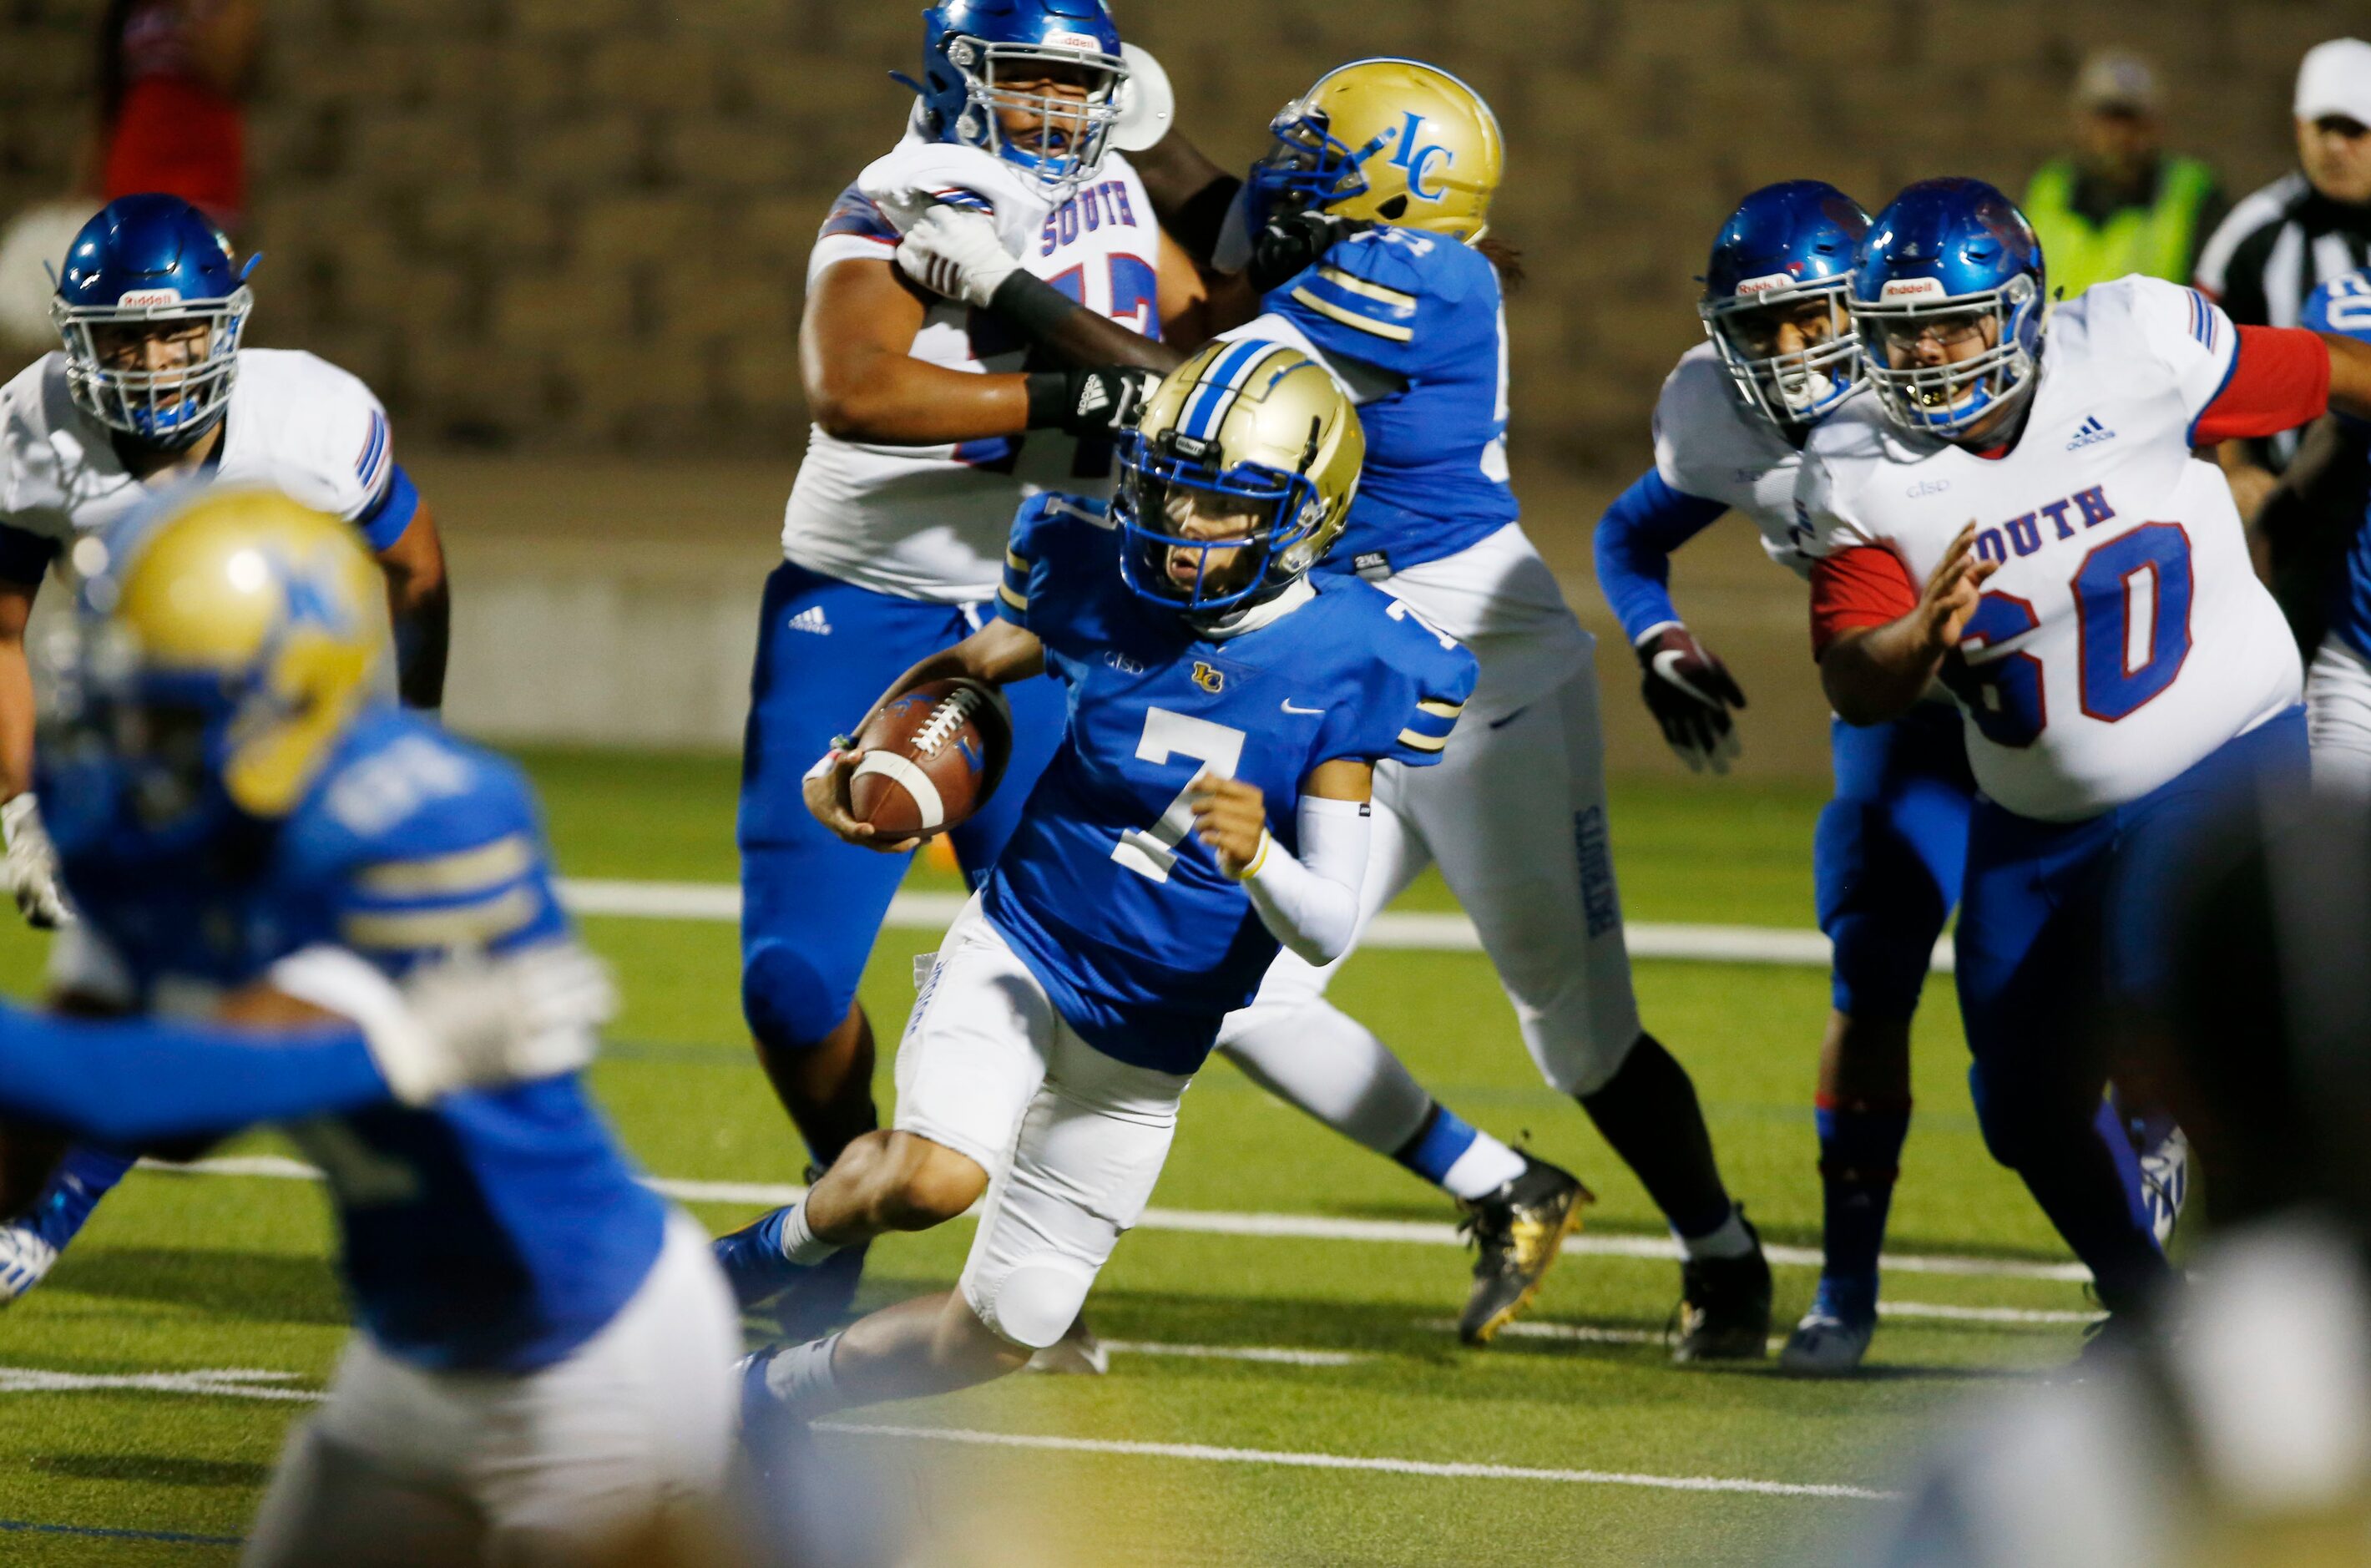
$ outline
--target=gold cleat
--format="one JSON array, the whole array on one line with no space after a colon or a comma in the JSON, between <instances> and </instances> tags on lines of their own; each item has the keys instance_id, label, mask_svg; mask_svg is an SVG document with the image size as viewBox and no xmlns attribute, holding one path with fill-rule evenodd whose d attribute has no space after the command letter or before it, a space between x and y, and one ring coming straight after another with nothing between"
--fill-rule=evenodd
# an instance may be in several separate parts
<instances>
[{"instance_id":1,"label":"gold cleat","mask_svg":"<svg viewBox=\"0 0 2371 1568\"><path fill-rule=\"evenodd\" d=\"M1462 1227L1477 1249L1474 1286L1458 1325L1460 1338L1469 1345L1484 1345L1529 1307L1568 1236L1581 1229L1581 1210L1595 1198L1576 1177L1557 1167L1524 1155L1525 1169L1489 1196L1463 1202L1467 1214Z\"/></svg>"}]
</instances>

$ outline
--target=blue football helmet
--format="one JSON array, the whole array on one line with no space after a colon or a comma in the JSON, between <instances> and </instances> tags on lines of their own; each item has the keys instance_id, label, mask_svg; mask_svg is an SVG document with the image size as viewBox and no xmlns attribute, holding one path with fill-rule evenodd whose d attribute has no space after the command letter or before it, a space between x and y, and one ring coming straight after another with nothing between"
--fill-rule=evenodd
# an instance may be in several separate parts
<instances>
[{"instance_id":1,"label":"blue football helmet","mask_svg":"<svg viewBox=\"0 0 2371 1568\"><path fill-rule=\"evenodd\" d=\"M1922 180L1906 188L1878 215L1863 246L1851 296L1851 313L1867 357L1870 381L1886 418L1905 430L1949 438L1963 435L2030 394L2038 372L2046 315L2044 260L2040 243L2025 215L1995 187L1972 178ZM1978 349L1965 357L1948 357L1960 345Z\"/></svg>"},{"instance_id":2,"label":"blue football helmet","mask_svg":"<svg viewBox=\"0 0 2371 1568\"><path fill-rule=\"evenodd\" d=\"M983 148L1023 170L1058 202L1097 173L1120 117L1120 88L1128 76L1119 34L1105 0L948 0L925 11L924 79L912 85L921 97L919 129L936 140ZM1084 99L1000 84L1042 82L1050 68L1081 74L1089 89ZM1034 116L1044 129L1027 142L1009 136L1000 117L1006 112Z\"/></svg>"},{"instance_id":3,"label":"blue football helmet","mask_svg":"<svg viewBox=\"0 0 2371 1568\"><path fill-rule=\"evenodd\" d=\"M171 448L193 443L223 416L237 376L237 349L253 301L245 281L260 257L236 265L228 239L195 206L169 194L135 194L110 203L77 233L68 251L52 304L52 318L64 345L69 392L75 405L110 428L150 445ZM203 326L207 339L185 365L166 368L109 363L123 336L168 323Z\"/></svg>"},{"instance_id":4,"label":"blue football helmet","mask_svg":"<svg viewBox=\"0 0 2371 1568\"><path fill-rule=\"evenodd\" d=\"M1770 185L1750 194L1723 225L1708 261L1699 312L1709 338L1750 409L1775 424L1792 427L1816 423L1864 382L1864 365L1846 304L1856 250L1870 224L1867 213L1851 198L1826 182L1805 180ZM1823 303L1827 313L1824 330L1813 311Z\"/></svg>"}]
</instances>

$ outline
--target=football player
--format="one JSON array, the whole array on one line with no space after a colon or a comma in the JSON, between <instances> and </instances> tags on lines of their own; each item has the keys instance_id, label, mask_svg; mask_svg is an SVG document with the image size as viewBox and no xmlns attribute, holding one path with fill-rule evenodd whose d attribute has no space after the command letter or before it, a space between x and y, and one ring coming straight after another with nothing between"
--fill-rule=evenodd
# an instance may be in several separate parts
<instances>
[{"instance_id":1,"label":"football player","mask_svg":"<svg viewBox=\"0 0 2371 1568\"><path fill-rule=\"evenodd\" d=\"M271 483L348 521L379 559L399 658L395 679L405 704L434 714L442 702L450 602L437 526L391 450L387 414L363 382L307 353L240 347L253 296L246 283L260 256L239 265L214 223L180 198L151 194L118 198L83 226L68 250L52 309L64 343L0 388L0 802L6 885L29 922L44 928L68 918L31 776L35 712L24 633L42 576L76 539L95 536L156 492L193 480ZM12 1201L5 1212L22 1216L0 1228L0 1304L29 1291L127 1166L106 1151L43 1149L22 1139L10 1163L41 1187L30 1204Z\"/></svg>"},{"instance_id":2,"label":"football player","mask_svg":"<svg viewBox=\"0 0 2371 1568\"><path fill-rule=\"evenodd\" d=\"M889 1229L921 1230L987 1202L957 1291L885 1308L828 1339L761 1352L746 1365L745 1408L807 1418L846 1406L948 1391L1011 1372L1072 1323L1099 1270L1148 1201L1170 1144L1179 1101L1231 1013L1249 1001L1280 947L1323 965L1348 947L1360 912L1374 766L1389 759L1417 768L1437 762L1476 679L1473 657L1390 598L1354 579L1309 572L1345 526L1364 445L1358 413L1324 372L1296 350L1253 341L1210 345L1161 384L1120 448L1124 480L1114 502L1048 494L1024 505L1012 529L995 623L898 679L884 702L923 680L959 674L1000 684L1051 670L1069 695L1067 733L985 887L949 933L898 1049L896 1130L862 1137L778 1224L790 1258L806 1265ZM811 776L809 804L843 838L869 842L846 805L853 758L831 753Z\"/></svg>"},{"instance_id":3,"label":"football player","mask_svg":"<svg viewBox=\"0 0 2371 1568\"><path fill-rule=\"evenodd\" d=\"M387 659L381 576L352 527L271 491L214 487L167 499L75 545L83 586L76 637L48 679L56 714L36 760L76 923L59 932L50 962L57 1016L0 1016L0 1105L127 1147L224 1133L258 1120L279 1121L325 1174L343 1232L343 1272L360 1323L319 1413L292 1438L247 1550L249 1563L650 1561L721 1504L733 1455L734 1312L701 1231L640 1183L576 1077L609 999L560 909L529 792L515 771L379 696Z\"/></svg>"},{"instance_id":4,"label":"football player","mask_svg":"<svg viewBox=\"0 0 2371 1568\"><path fill-rule=\"evenodd\" d=\"M1609 848L1590 641L1520 524L1507 462L1508 367L1500 265L1512 260L1484 242L1504 158L1498 122L1475 91L1447 73L1411 60L1368 60L1330 71L1273 122L1274 150L1253 169L1238 203L1251 262L1281 276L1230 335L1294 345L1324 363L1359 402L1371 439L1368 474L1340 546L1319 570L1364 577L1473 648L1483 670L1473 716L1434 770L1379 772L1374 860L1363 880L1370 915L1435 863L1479 929L1539 1069L1559 1091L1574 1096L1664 1213L1685 1249L1678 1359L1764 1354L1771 1281L1757 1238L1723 1185L1693 1086L1678 1061L1640 1028ZM1468 1342L1485 1342L1528 1303L1589 1196L1572 1175L1480 1133L1427 1093L1372 1033L1324 998L1334 968L1285 954L1253 1006L1229 1021L1220 1045L1247 1073L1295 1105L1447 1190L1464 1205L1480 1252L1461 1327ZM900 249L900 263L1001 311L1063 352L1126 360L1116 332L1014 279L987 252L978 221L946 214Z\"/></svg>"},{"instance_id":5,"label":"football player","mask_svg":"<svg viewBox=\"0 0 2371 1568\"><path fill-rule=\"evenodd\" d=\"M1711 254L1700 311L1709 341L1684 354L1665 383L1654 414L1655 466L1609 507L1596 533L1597 577L1640 660L1643 697L1676 753L1693 769L1725 772L1739 746L1731 713L1746 703L1724 664L1686 628L1668 589L1671 553L1734 507L1756 525L1770 558L1808 578L1811 563L1794 501L1804 440L1862 384L1860 351L1845 309L1854 256L1868 226L1867 213L1833 185L1797 180L1756 191L1725 222ZM1833 1008L1820 1058L1816 1111L1824 1204L1824 1265L1815 1299L1780 1354L1787 1371L1833 1376L1858 1366L1877 1325L1878 1260L1911 1107L1909 1034L1934 946L1959 898L1972 787L1956 710L1939 691L1899 720L1866 727L1832 721L1836 796L1822 812L1815 839L1818 916L1833 947ZM2157 1204L2169 1233L2173 1176L2147 1184L2113 1103L2102 1101L2102 1134L2114 1140L2132 1186ZM2169 1167L2185 1146L2169 1130L2152 1146L2152 1159Z\"/></svg>"},{"instance_id":6,"label":"football player","mask_svg":"<svg viewBox=\"0 0 2371 1568\"><path fill-rule=\"evenodd\" d=\"M2342 519L2349 538L2342 568L2327 587L2326 630L2308 669L2306 685L2316 778L2360 794L2371 793L2371 513ZM2325 282L2310 296L2300 319L2303 327L2371 343L2371 270ZM2332 414L2347 430L2327 432L2331 459L2341 461L2361 459L2365 426ZM2296 467L2306 463L2319 443L2301 450ZM2300 473L2284 482L2284 488L2307 477Z\"/></svg>"},{"instance_id":7,"label":"football player","mask_svg":"<svg viewBox=\"0 0 2371 1568\"><path fill-rule=\"evenodd\" d=\"M1107 494L1119 402L1078 414L1076 390L1126 387L1125 379L1030 371L1028 343L995 317L945 303L909 284L892 261L902 230L931 202L959 203L990 225L999 255L1097 311L1155 337L1198 308L1194 267L1162 235L1140 183L1111 144L1127 70L1105 0L951 0L926 12L921 95L906 139L840 196L810 256L800 362L815 427L786 510L782 563L766 585L737 829L743 890L743 1005L761 1063L819 1167L878 1124L872 1091L875 1047L856 988L905 860L855 852L825 830L801 805L800 777L848 714L915 661L957 643L984 625L1001 577L1004 542L1017 503L1043 487ZM1054 681L1015 683L1015 754L999 798L950 837L972 886L978 887L1061 733L1061 698ZM720 1256L746 1303L761 1302L785 1284L746 1234L720 1242ZM785 1310L833 1316L853 1292L861 1249Z\"/></svg>"},{"instance_id":8,"label":"football player","mask_svg":"<svg viewBox=\"0 0 2371 1568\"><path fill-rule=\"evenodd\" d=\"M2169 1270L2094 1125L2109 1056L2100 1047L2112 1012L2157 993L2167 948L2156 923L2218 814L2301 781L2307 751L2296 649L2277 607L2253 572L2227 485L2192 448L2296 427L2324 412L2371 412L2371 346L2297 329L2238 328L2196 291L2138 276L2095 286L2046 319L2044 257L2021 213L1989 184L1956 178L1911 185L1875 220L1854 277L1850 309L1868 360L1872 396L1847 402L1810 434L1798 492L1812 531L1812 622L1823 684L1839 716L1863 726L1909 714L1938 677L1960 702L1977 797L1971 814L1956 971L1979 1120L1993 1155L2018 1173L2094 1278L2113 1323L2126 1324Z\"/></svg>"}]
</instances>

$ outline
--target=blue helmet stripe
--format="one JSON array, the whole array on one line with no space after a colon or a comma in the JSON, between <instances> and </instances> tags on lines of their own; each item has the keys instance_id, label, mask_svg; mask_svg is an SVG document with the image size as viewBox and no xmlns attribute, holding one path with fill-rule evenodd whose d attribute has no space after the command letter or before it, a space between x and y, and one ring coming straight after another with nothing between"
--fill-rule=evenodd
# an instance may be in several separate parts
<instances>
[{"instance_id":1,"label":"blue helmet stripe","mask_svg":"<svg viewBox=\"0 0 2371 1568\"><path fill-rule=\"evenodd\" d=\"M1252 338L1234 344L1214 363L1185 409L1180 424L1181 434L1199 439L1209 439L1219 426L1246 375L1260 356L1277 345Z\"/></svg>"}]
</instances>

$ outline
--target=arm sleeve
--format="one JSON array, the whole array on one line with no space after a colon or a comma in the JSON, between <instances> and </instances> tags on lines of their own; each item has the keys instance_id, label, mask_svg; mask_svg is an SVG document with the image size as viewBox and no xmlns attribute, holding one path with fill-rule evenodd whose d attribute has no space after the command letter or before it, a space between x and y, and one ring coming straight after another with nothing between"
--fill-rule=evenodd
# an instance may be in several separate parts
<instances>
[{"instance_id":1,"label":"arm sleeve","mask_svg":"<svg viewBox=\"0 0 2371 1568\"><path fill-rule=\"evenodd\" d=\"M1654 629L1681 620L1668 589L1670 554L1728 511L1721 503L1687 494L1671 487L1657 470L1650 470L1613 503L1601 519L1595 534L1595 567L1602 592L1634 645Z\"/></svg>"},{"instance_id":2,"label":"arm sleeve","mask_svg":"<svg viewBox=\"0 0 2371 1568\"><path fill-rule=\"evenodd\" d=\"M2235 329L2239 342L2224 385L2192 423L2191 445L2211 445L2228 438L2265 436L2308 424L2327 411L2331 371L2329 350L2316 332L2300 328L2246 327Z\"/></svg>"},{"instance_id":3,"label":"arm sleeve","mask_svg":"<svg viewBox=\"0 0 2371 1568\"><path fill-rule=\"evenodd\" d=\"M1371 805L1303 795L1296 814L1301 856L1290 855L1269 835L1264 835L1258 855L1241 880L1264 925L1282 945L1311 964L1323 967L1347 951L1357 930L1371 824Z\"/></svg>"},{"instance_id":4,"label":"arm sleeve","mask_svg":"<svg viewBox=\"0 0 2371 1568\"><path fill-rule=\"evenodd\" d=\"M1837 552L1813 563L1811 580L1812 642L1815 659L1823 656L1829 645L1845 632L1886 624L1917 610L1921 594L1903 563L1890 551L1867 544Z\"/></svg>"},{"instance_id":5,"label":"arm sleeve","mask_svg":"<svg viewBox=\"0 0 2371 1568\"><path fill-rule=\"evenodd\" d=\"M357 1109L387 1099L389 1092L360 1029L350 1025L268 1032L151 1017L87 1021L0 1009L0 1101L7 1109L110 1144L133 1144Z\"/></svg>"}]
</instances>

